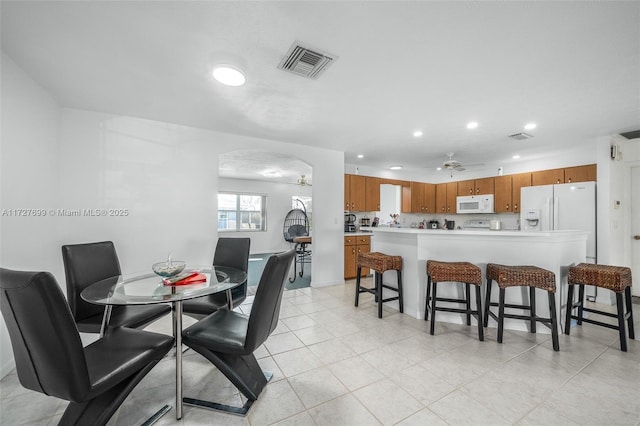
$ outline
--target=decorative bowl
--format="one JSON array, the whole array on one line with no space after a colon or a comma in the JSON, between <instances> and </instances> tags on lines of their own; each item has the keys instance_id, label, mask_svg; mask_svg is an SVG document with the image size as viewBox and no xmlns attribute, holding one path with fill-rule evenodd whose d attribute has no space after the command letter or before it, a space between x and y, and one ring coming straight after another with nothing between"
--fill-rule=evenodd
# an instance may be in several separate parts
<instances>
[{"instance_id":1,"label":"decorative bowl","mask_svg":"<svg viewBox=\"0 0 640 426\"><path fill-rule=\"evenodd\" d=\"M162 277L167 278L175 276L179 274L184 270L186 266L186 262L182 261L174 261L168 262L166 261L153 264L152 267L153 272Z\"/></svg>"}]
</instances>

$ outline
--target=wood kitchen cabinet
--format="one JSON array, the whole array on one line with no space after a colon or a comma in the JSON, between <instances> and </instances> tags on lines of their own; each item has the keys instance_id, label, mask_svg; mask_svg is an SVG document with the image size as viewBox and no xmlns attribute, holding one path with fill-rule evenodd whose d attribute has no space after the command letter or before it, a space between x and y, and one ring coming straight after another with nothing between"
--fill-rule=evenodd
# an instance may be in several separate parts
<instances>
[{"instance_id":1,"label":"wood kitchen cabinet","mask_svg":"<svg viewBox=\"0 0 640 426\"><path fill-rule=\"evenodd\" d=\"M357 257L358 253L366 253L370 252L370 236L344 236L344 279L351 279L356 278L357 272ZM363 268L361 271L361 276L367 276L370 272L368 268Z\"/></svg>"},{"instance_id":2,"label":"wood kitchen cabinet","mask_svg":"<svg viewBox=\"0 0 640 426\"><path fill-rule=\"evenodd\" d=\"M564 170L564 182L567 183L583 182L592 181L596 181L597 177L597 164L588 165L566 168Z\"/></svg>"},{"instance_id":3,"label":"wood kitchen cabinet","mask_svg":"<svg viewBox=\"0 0 640 426\"><path fill-rule=\"evenodd\" d=\"M534 186L565 183L564 174L565 169L561 168L562 169L552 169L548 170L536 171L531 173L532 181L532 185Z\"/></svg>"},{"instance_id":4,"label":"wood kitchen cabinet","mask_svg":"<svg viewBox=\"0 0 640 426\"><path fill-rule=\"evenodd\" d=\"M406 212L417 213L436 213L436 198L435 191L436 185L434 184L418 182L410 182L410 187L403 187L403 207L405 204L405 197L410 198L410 210Z\"/></svg>"},{"instance_id":5,"label":"wood kitchen cabinet","mask_svg":"<svg viewBox=\"0 0 640 426\"><path fill-rule=\"evenodd\" d=\"M496 213L508 212L512 212L513 207L512 200L512 178L511 174L506 176L500 176L496 177L494 183L495 187L494 198L494 209Z\"/></svg>"},{"instance_id":6,"label":"wood kitchen cabinet","mask_svg":"<svg viewBox=\"0 0 640 426\"><path fill-rule=\"evenodd\" d=\"M532 186L532 173L526 172L528 173L523 173L511 175L512 179L512 204L513 206L512 211L515 213L520 213L521 209L521 188L524 187Z\"/></svg>"},{"instance_id":7,"label":"wood kitchen cabinet","mask_svg":"<svg viewBox=\"0 0 640 426\"><path fill-rule=\"evenodd\" d=\"M478 179L473 180L457 181L457 195L460 196L471 195L494 194L494 180L493 176L488 178Z\"/></svg>"},{"instance_id":8,"label":"wood kitchen cabinet","mask_svg":"<svg viewBox=\"0 0 640 426\"><path fill-rule=\"evenodd\" d=\"M365 211L373 211L380 212L380 184L382 183L383 179L375 177L365 177Z\"/></svg>"},{"instance_id":9,"label":"wood kitchen cabinet","mask_svg":"<svg viewBox=\"0 0 640 426\"><path fill-rule=\"evenodd\" d=\"M345 211L365 211L366 189L366 176L345 174L344 179L344 183Z\"/></svg>"},{"instance_id":10,"label":"wood kitchen cabinet","mask_svg":"<svg viewBox=\"0 0 640 426\"><path fill-rule=\"evenodd\" d=\"M456 213L457 204L458 186L458 182L449 182L445 183L437 184L435 189L436 197L436 213Z\"/></svg>"}]
</instances>

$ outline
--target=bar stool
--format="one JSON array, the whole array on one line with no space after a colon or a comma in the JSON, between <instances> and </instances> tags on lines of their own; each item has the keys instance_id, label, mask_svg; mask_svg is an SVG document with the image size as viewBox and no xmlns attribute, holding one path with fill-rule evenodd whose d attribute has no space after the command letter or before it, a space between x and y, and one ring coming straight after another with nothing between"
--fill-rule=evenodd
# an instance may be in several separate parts
<instances>
[{"instance_id":1,"label":"bar stool","mask_svg":"<svg viewBox=\"0 0 640 426\"><path fill-rule=\"evenodd\" d=\"M435 328L435 321L436 311L462 313L466 314L466 321L467 325L471 325L471 315L475 315L478 322L478 334L480 342L484 340L481 300L481 293L480 288L482 284L482 274L480 268L468 262L445 262L432 260L428 260L426 265L428 282L427 283L427 293L425 305L425 321L428 320L429 308L431 312L430 334L434 336ZM465 299L442 298L437 296L437 284L440 282L459 282L465 284L465 291L466 295ZM440 307L436 306L436 301L465 304L465 309L460 308ZM476 310L471 310L470 291L470 284L476 285Z\"/></svg>"},{"instance_id":2,"label":"bar stool","mask_svg":"<svg viewBox=\"0 0 640 426\"><path fill-rule=\"evenodd\" d=\"M498 322L498 332L497 341L501 344L503 339L504 318L520 319L530 321L530 333L536 333L536 322L541 322L551 328L553 346L554 352L559 350L555 295L556 288L555 281L555 273L535 266L508 266L489 263L486 268L487 287L486 291L485 306L484 327L488 326L488 317L490 316ZM529 287L529 305L505 304L505 288L510 287L523 287ZM536 315L536 303L535 292L536 288L547 291L550 314L550 318L541 318ZM493 280L496 281L500 290L498 303L491 302L491 289ZM505 308L529 310L529 315L505 314ZM498 306L498 312L497 316L490 310L490 306Z\"/></svg>"},{"instance_id":3,"label":"bar stool","mask_svg":"<svg viewBox=\"0 0 640 426\"><path fill-rule=\"evenodd\" d=\"M627 346L624 321L627 320L629 331L629 338L635 339L633 319L631 294L632 278L630 268L613 266L582 263L569 268L568 284L567 307L565 327L565 334L570 335L571 319L577 319L577 324L581 326L583 321L605 327L614 329L619 331L621 351L627 351ZM616 293L617 314L584 307L584 285L590 285L610 290ZM618 326L583 317L584 311L618 319ZM573 302L574 285L579 285L579 302ZM578 315L572 315L571 310L578 307ZM624 312L623 299L623 291L627 313Z\"/></svg>"},{"instance_id":4,"label":"bar stool","mask_svg":"<svg viewBox=\"0 0 640 426\"><path fill-rule=\"evenodd\" d=\"M399 301L399 311L403 314L403 300L401 271L402 267L402 256L393 256L378 252L370 252L368 253L359 253L357 260L357 269L355 299L355 305L357 308L359 301L359 294L363 292L367 292L375 295L375 300L378 304L378 317L382 319L382 303L397 300ZM374 271L374 279L375 285L372 289L360 286L362 268L368 268ZM397 273L397 288L383 283L383 272L394 269ZM399 296L383 299L383 288L397 292Z\"/></svg>"}]
</instances>

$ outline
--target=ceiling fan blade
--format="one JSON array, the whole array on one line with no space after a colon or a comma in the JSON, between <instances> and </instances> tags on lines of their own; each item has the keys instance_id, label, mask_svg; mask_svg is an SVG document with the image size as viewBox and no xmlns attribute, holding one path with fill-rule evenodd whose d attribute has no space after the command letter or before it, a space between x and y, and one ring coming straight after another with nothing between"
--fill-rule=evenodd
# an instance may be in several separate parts
<instances>
[{"instance_id":1,"label":"ceiling fan blade","mask_svg":"<svg viewBox=\"0 0 640 426\"><path fill-rule=\"evenodd\" d=\"M454 169L454 170L459 171L464 171L467 169L464 167L460 166L456 166Z\"/></svg>"}]
</instances>

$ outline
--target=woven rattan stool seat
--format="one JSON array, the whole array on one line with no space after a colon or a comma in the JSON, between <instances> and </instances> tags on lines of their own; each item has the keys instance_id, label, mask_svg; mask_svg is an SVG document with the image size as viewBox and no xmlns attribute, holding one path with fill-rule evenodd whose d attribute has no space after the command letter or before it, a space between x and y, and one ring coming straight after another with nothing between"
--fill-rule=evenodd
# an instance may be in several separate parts
<instances>
[{"instance_id":1,"label":"woven rattan stool seat","mask_svg":"<svg viewBox=\"0 0 640 426\"><path fill-rule=\"evenodd\" d=\"M370 252L368 253L359 253L357 259L357 265L363 268L368 268L380 273L382 273L388 270L402 270L402 256L393 256L378 252Z\"/></svg>"},{"instance_id":2,"label":"woven rattan stool seat","mask_svg":"<svg viewBox=\"0 0 640 426\"><path fill-rule=\"evenodd\" d=\"M459 282L473 284L478 286L482 285L482 272L480 268L473 264L468 262L446 262L431 260L427 260L427 275L429 275L434 282Z\"/></svg>"},{"instance_id":3,"label":"woven rattan stool seat","mask_svg":"<svg viewBox=\"0 0 640 426\"><path fill-rule=\"evenodd\" d=\"M555 278L555 273L536 266L510 266L488 263L486 270L487 280L495 280L500 288L519 286L526 286L539 288L543 290L555 293L556 289Z\"/></svg>"},{"instance_id":4,"label":"woven rattan stool seat","mask_svg":"<svg viewBox=\"0 0 640 426\"><path fill-rule=\"evenodd\" d=\"M572 319L576 320L579 327L584 322L618 330L620 339L620 350L626 353L627 349L626 327L630 338L635 339L633 319L633 306L631 296L632 277L630 268L615 266L582 263L569 267L566 320L565 325L565 334L570 335ZM613 291L616 297L617 314L585 306L584 285L590 285ZM588 312L617 319L617 325L598 321L592 317L586 318L583 312ZM578 285L578 301L574 300L574 285ZM576 315L571 313L577 307ZM625 319L627 324L625 327Z\"/></svg>"},{"instance_id":5,"label":"woven rattan stool seat","mask_svg":"<svg viewBox=\"0 0 640 426\"><path fill-rule=\"evenodd\" d=\"M386 302L398 300L399 308L399 312L403 313L402 270L402 256L389 255L379 252L369 252L367 253L359 253L357 259L357 271L355 293L355 306L357 307L359 303L359 294L365 292L373 294L378 305L378 317L382 319L382 305ZM374 271L374 288L369 288L361 286L361 272L363 268L368 268ZM383 275L385 271L393 271L395 270L397 274L397 286L393 286L383 283ZM398 296L392 297L384 298L384 289L396 292Z\"/></svg>"},{"instance_id":6,"label":"woven rattan stool seat","mask_svg":"<svg viewBox=\"0 0 640 426\"><path fill-rule=\"evenodd\" d=\"M603 265L581 263L576 266L569 267L569 276L568 283L590 285L608 289L617 293L622 292L628 287L632 285L631 269L627 267L623 267Z\"/></svg>"}]
</instances>

